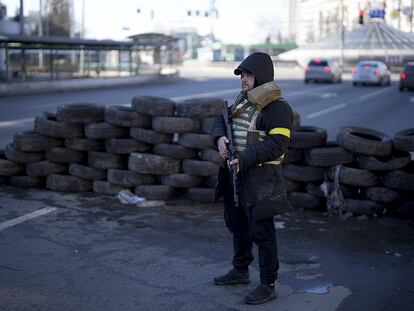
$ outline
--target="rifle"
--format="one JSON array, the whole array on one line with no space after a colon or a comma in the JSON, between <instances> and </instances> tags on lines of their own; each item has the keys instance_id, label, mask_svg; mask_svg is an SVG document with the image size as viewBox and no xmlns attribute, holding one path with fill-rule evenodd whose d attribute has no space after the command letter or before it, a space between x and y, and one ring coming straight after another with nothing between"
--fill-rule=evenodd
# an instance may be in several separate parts
<instances>
[{"instance_id":1,"label":"rifle","mask_svg":"<svg viewBox=\"0 0 414 311\"><path fill-rule=\"evenodd\" d=\"M228 157L229 161L236 159L236 154L234 145L233 140L233 136L229 117L228 110L228 105L227 101L224 102L223 111L223 115L226 131L226 136L229 142L227 147L228 151ZM229 169L231 177L233 189L234 201L235 207L238 207L239 203L238 194L237 177L237 173L236 169L232 166L229 166Z\"/></svg>"}]
</instances>

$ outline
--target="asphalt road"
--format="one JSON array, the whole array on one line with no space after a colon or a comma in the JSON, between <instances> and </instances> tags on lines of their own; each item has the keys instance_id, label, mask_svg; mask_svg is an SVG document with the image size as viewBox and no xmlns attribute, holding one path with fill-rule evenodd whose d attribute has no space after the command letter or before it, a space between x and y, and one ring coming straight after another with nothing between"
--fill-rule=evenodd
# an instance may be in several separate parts
<instances>
[{"instance_id":1,"label":"asphalt road","mask_svg":"<svg viewBox=\"0 0 414 311\"><path fill-rule=\"evenodd\" d=\"M398 92L397 80L389 87L367 86L354 87L348 79L339 84L303 84L301 72L290 72L285 69L276 72L276 81L282 89L285 97L296 111L300 113L302 120L302 125L313 125L328 129L329 140L334 140L339 128L343 126L361 126L376 129L392 135L396 132L413 126L414 104L414 92ZM32 129L34 116L38 113L44 111L56 111L57 106L67 103L82 102L98 103L104 105L129 105L133 96L140 95L150 95L167 97L176 100L180 100L202 96L218 96L230 101L234 100L240 89L240 84L238 79L232 75L230 70L226 76L222 71L216 74L197 75L189 74L177 80L168 80L157 84L83 91L10 97L0 97L0 149L13 140L13 134L19 131Z\"/></svg>"},{"instance_id":2,"label":"asphalt road","mask_svg":"<svg viewBox=\"0 0 414 311\"><path fill-rule=\"evenodd\" d=\"M165 206L156 202L145 206L122 205L115 198L90 194L65 194L36 189L23 190L3 185L0 190L0 310L11 311L111 311L115 310L164 311L232 311L240 310L331 311L387 311L411 311L414 304L414 226L412 221L387 217L370 219L351 218L346 220L325 216L319 212L293 210L287 211L276 218L280 264L277 299L264 305L254 307L243 304L243 297L259 283L258 262L254 260L250 270L252 284L224 287L213 285L213 278L229 270L232 256L232 243L223 221L221 204L196 204L184 201L172 202Z\"/></svg>"}]
</instances>

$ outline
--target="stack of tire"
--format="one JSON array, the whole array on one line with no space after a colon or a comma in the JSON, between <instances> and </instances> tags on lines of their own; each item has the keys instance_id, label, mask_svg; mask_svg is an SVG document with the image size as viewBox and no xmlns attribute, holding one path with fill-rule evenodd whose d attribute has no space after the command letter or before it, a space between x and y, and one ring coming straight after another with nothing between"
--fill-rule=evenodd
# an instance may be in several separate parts
<instances>
[{"instance_id":1,"label":"stack of tire","mask_svg":"<svg viewBox=\"0 0 414 311\"><path fill-rule=\"evenodd\" d=\"M413 165L409 151L414 151L414 129L410 129L396 133L394 139L378 131L357 127L344 127L340 129L335 142L326 143L326 133L322 128L303 126L292 132L292 138L284 163L284 174L291 204L297 208L318 209L326 206L326 200L335 188L335 176L339 182L338 187L343 195L342 213L371 215L380 214L385 210L392 212L398 206L411 199L409 194L414 188ZM323 192L321 188L323 184L327 192Z\"/></svg>"},{"instance_id":2,"label":"stack of tire","mask_svg":"<svg viewBox=\"0 0 414 311\"><path fill-rule=\"evenodd\" d=\"M129 160L129 170L141 173L148 173L152 172L159 176L157 185L137 187L135 193L148 198L161 198L165 200L181 194L194 201L207 202L212 202L214 198L214 179L217 174L219 158L217 151L213 149L214 145L210 133L214 117L221 112L223 105L223 100L217 98L199 99L194 99L175 103L164 99L140 96L133 99L133 108L137 111L152 117L151 129L131 129L131 136L138 140L152 144L152 154L131 154Z\"/></svg>"}]
</instances>

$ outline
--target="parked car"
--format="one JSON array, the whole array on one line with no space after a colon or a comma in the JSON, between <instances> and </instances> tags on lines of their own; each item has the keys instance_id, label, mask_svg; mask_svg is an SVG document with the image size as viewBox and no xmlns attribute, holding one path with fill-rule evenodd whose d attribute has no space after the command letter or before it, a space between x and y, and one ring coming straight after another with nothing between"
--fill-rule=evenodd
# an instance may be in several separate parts
<instances>
[{"instance_id":1,"label":"parked car","mask_svg":"<svg viewBox=\"0 0 414 311\"><path fill-rule=\"evenodd\" d=\"M413 90L414 88L414 62L409 62L404 65L404 69L402 73L400 75L400 79L399 90L402 91L407 88Z\"/></svg>"},{"instance_id":2,"label":"parked car","mask_svg":"<svg viewBox=\"0 0 414 311\"><path fill-rule=\"evenodd\" d=\"M361 85L370 84L383 85L387 85L387 86L391 84L391 75L389 70L387 66L384 62L380 61L370 61L360 61L352 71L352 82L355 87L358 84L363 84Z\"/></svg>"},{"instance_id":3,"label":"parked car","mask_svg":"<svg viewBox=\"0 0 414 311\"><path fill-rule=\"evenodd\" d=\"M342 81L341 74L342 76L342 71L337 61L329 59L311 59L305 69L305 75L304 82L307 83L310 81L320 82L319 81L334 83L338 83Z\"/></svg>"}]
</instances>

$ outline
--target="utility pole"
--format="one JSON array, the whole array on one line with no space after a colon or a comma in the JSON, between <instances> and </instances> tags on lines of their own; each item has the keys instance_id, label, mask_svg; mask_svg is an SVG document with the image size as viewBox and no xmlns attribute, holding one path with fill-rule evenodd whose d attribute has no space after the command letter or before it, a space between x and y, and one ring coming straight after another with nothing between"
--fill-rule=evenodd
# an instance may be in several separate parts
<instances>
[{"instance_id":1,"label":"utility pole","mask_svg":"<svg viewBox=\"0 0 414 311\"><path fill-rule=\"evenodd\" d=\"M414 0L411 1L410 17L410 33L414 32L413 31L413 15L414 11L413 13L414 5Z\"/></svg>"},{"instance_id":2,"label":"utility pole","mask_svg":"<svg viewBox=\"0 0 414 311\"><path fill-rule=\"evenodd\" d=\"M22 0L20 0L19 20L20 26L20 35L24 36L24 1ZM21 67L22 81L25 81L26 79L26 65L25 50L23 46L21 49Z\"/></svg>"},{"instance_id":3,"label":"utility pole","mask_svg":"<svg viewBox=\"0 0 414 311\"><path fill-rule=\"evenodd\" d=\"M341 0L340 3L340 61L339 59L340 66L343 72L344 62L344 39L345 35L344 24L344 6L343 1L345 0Z\"/></svg>"},{"instance_id":4,"label":"utility pole","mask_svg":"<svg viewBox=\"0 0 414 311\"><path fill-rule=\"evenodd\" d=\"M42 0L39 0L39 15L38 32L38 36L41 37L43 36L43 5ZM43 66L43 51L41 48L39 51L39 68L42 68Z\"/></svg>"},{"instance_id":5,"label":"utility pole","mask_svg":"<svg viewBox=\"0 0 414 311\"><path fill-rule=\"evenodd\" d=\"M398 3L398 30L401 30L401 0L399 0Z\"/></svg>"},{"instance_id":6,"label":"utility pole","mask_svg":"<svg viewBox=\"0 0 414 311\"><path fill-rule=\"evenodd\" d=\"M82 0L82 11L81 30L81 39L84 39L85 37L85 0ZM83 77L84 73L85 52L83 47L80 51L79 62L79 70Z\"/></svg>"}]
</instances>

